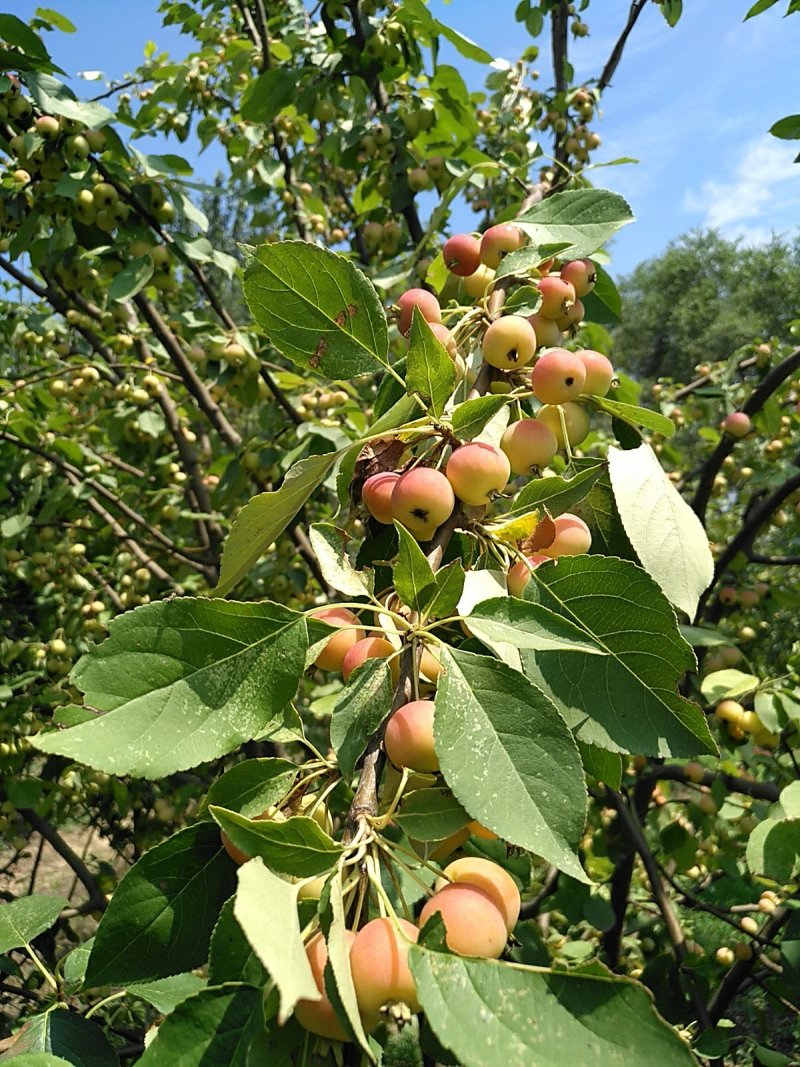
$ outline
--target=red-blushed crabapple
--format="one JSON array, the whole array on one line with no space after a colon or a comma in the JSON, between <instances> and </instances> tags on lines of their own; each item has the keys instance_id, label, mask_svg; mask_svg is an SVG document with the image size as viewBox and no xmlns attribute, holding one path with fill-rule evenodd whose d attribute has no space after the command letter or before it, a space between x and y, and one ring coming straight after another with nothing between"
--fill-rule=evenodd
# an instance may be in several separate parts
<instances>
[{"instance_id":1,"label":"red-blushed crabapple","mask_svg":"<svg viewBox=\"0 0 800 1067\"><path fill-rule=\"evenodd\" d=\"M300 1025L312 1033L330 1040L344 1041L348 1039L325 992L324 973L328 958L327 947L321 931L310 939L306 946L306 953L317 988L321 995L321 999L317 1001L302 999L297 1002L294 1011L295 1016ZM357 934L345 929L345 939L347 947L351 951Z\"/></svg>"},{"instance_id":2,"label":"red-blushed crabapple","mask_svg":"<svg viewBox=\"0 0 800 1067\"><path fill-rule=\"evenodd\" d=\"M734 646L725 646L720 648L718 653L721 664L726 667L734 667L743 659L743 652Z\"/></svg>"},{"instance_id":3,"label":"red-blushed crabapple","mask_svg":"<svg viewBox=\"0 0 800 1067\"><path fill-rule=\"evenodd\" d=\"M504 370L512 370L525 365L533 358L536 351L537 341L534 329L526 318L511 314L500 318L491 323L484 335L482 345L483 358L490 366Z\"/></svg>"},{"instance_id":4,"label":"red-blushed crabapple","mask_svg":"<svg viewBox=\"0 0 800 1067\"><path fill-rule=\"evenodd\" d=\"M445 940L449 949L459 955L487 958L499 958L505 947L508 934L503 913L488 893L476 886L459 882L446 885L424 904L418 921L421 929L430 917L438 912L441 916L446 932Z\"/></svg>"},{"instance_id":5,"label":"red-blushed crabapple","mask_svg":"<svg viewBox=\"0 0 800 1067\"><path fill-rule=\"evenodd\" d=\"M518 249L525 243L525 237L521 230L511 224L500 224L490 227L483 235L480 242L480 257L483 263L491 268L496 269L505 255Z\"/></svg>"},{"instance_id":6,"label":"red-blushed crabapple","mask_svg":"<svg viewBox=\"0 0 800 1067\"><path fill-rule=\"evenodd\" d=\"M315 666L327 671L340 671L347 652L359 641L365 638L365 631L358 627L358 617L347 608L334 607L321 609L312 613L312 617L339 628L340 632L334 634L329 638L315 661Z\"/></svg>"},{"instance_id":7,"label":"red-blushed crabapple","mask_svg":"<svg viewBox=\"0 0 800 1067\"><path fill-rule=\"evenodd\" d=\"M549 319L538 313L528 316L528 320L534 329L538 345L545 348L550 348L559 346L563 338L562 332L559 329L554 319Z\"/></svg>"},{"instance_id":8,"label":"red-blushed crabapple","mask_svg":"<svg viewBox=\"0 0 800 1067\"><path fill-rule=\"evenodd\" d=\"M594 350L578 350L575 354L584 364L586 375L583 392L587 394L598 396L606 396L610 389L614 376L614 371L611 362L602 354Z\"/></svg>"},{"instance_id":9,"label":"red-blushed crabapple","mask_svg":"<svg viewBox=\"0 0 800 1067\"><path fill-rule=\"evenodd\" d=\"M563 349L552 349L542 354L534 365L531 375L531 383L535 396L544 404L559 405L575 399L583 392L586 376L586 370L582 361L576 354Z\"/></svg>"},{"instance_id":10,"label":"red-blushed crabapple","mask_svg":"<svg viewBox=\"0 0 800 1067\"><path fill-rule=\"evenodd\" d=\"M371 636L358 641L349 650L345 656L340 670L346 683L353 671L369 659L374 659L388 658L394 654L396 650L389 641L382 637ZM390 660L390 669L393 681L396 683L399 673L399 667L397 658Z\"/></svg>"},{"instance_id":11,"label":"red-blushed crabapple","mask_svg":"<svg viewBox=\"0 0 800 1067\"><path fill-rule=\"evenodd\" d=\"M722 586L719 591L718 597L721 603L726 606L731 606L737 603L738 597L738 593L735 587L728 586Z\"/></svg>"},{"instance_id":12,"label":"red-blushed crabapple","mask_svg":"<svg viewBox=\"0 0 800 1067\"><path fill-rule=\"evenodd\" d=\"M537 314L545 318L558 319L563 315L574 305L576 298L574 287L568 282L555 275L546 275L538 280L536 285L542 295L542 301Z\"/></svg>"},{"instance_id":13,"label":"red-blushed crabapple","mask_svg":"<svg viewBox=\"0 0 800 1067\"><path fill-rule=\"evenodd\" d=\"M745 412L737 411L729 414L720 422L720 428L725 432L737 439L744 437L750 432L752 425L750 418Z\"/></svg>"},{"instance_id":14,"label":"red-blushed crabapple","mask_svg":"<svg viewBox=\"0 0 800 1067\"><path fill-rule=\"evenodd\" d=\"M481 245L479 240L470 234L459 234L451 237L445 242L442 252L446 267L450 272L459 277L465 277L473 274L481 264Z\"/></svg>"},{"instance_id":15,"label":"red-blushed crabapple","mask_svg":"<svg viewBox=\"0 0 800 1067\"><path fill-rule=\"evenodd\" d=\"M442 319L439 302L435 295L425 289L416 288L405 291L399 298L397 304L399 311L397 323L399 332L404 335L408 334L411 327L414 307L418 309L423 318L429 323L440 323Z\"/></svg>"},{"instance_id":16,"label":"red-blushed crabapple","mask_svg":"<svg viewBox=\"0 0 800 1067\"><path fill-rule=\"evenodd\" d=\"M590 418L585 408L577 403L569 402L562 405L545 405L536 412L536 419L547 425L555 435L560 446L564 447L564 436L559 415L559 409L563 414L567 438L571 447L576 447L582 443L590 432Z\"/></svg>"},{"instance_id":17,"label":"red-blushed crabapple","mask_svg":"<svg viewBox=\"0 0 800 1067\"><path fill-rule=\"evenodd\" d=\"M369 512L378 522L389 525L394 521L394 517L391 504L391 498L394 487L400 476L398 472L385 471L373 475L366 479L362 488L362 499Z\"/></svg>"},{"instance_id":18,"label":"red-blushed crabapple","mask_svg":"<svg viewBox=\"0 0 800 1067\"><path fill-rule=\"evenodd\" d=\"M540 263L537 268L541 277L548 274L552 271L556 261L554 257L552 257Z\"/></svg>"},{"instance_id":19,"label":"red-blushed crabapple","mask_svg":"<svg viewBox=\"0 0 800 1067\"><path fill-rule=\"evenodd\" d=\"M394 516L416 539L423 541L430 540L436 530L451 514L455 505L455 498L452 486L445 475L435 469L427 467L415 467L402 474L393 488L391 503Z\"/></svg>"},{"instance_id":20,"label":"red-blushed crabapple","mask_svg":"<svg viewBox=\"0 0 800 1067\"><path fill-rule=\"evenodd\" d=\"M560 272L561 278L573 285L577 297L582 298L587 295L594 289L597 279L597 273L594 264L588 259L569 261L563 265Z\"/></svg>"},{"instance_id":21,"label":"red-blushed crabapple","mask_svg":"<svg viewBox=\"0 0 800 1067\"><path fill-rule=\"evenodd\" d=\"M433 727L434 703L429 700L417 700L401 706L390 717L386 727L384 743L387 756L394 766L425 773L431 773L439 771L439 762L435 752Z\"/></svg>"},{"instance_id":22,"label":"red-blushed crabapple","mask_svg":"<svg viewBox=\"0 0 800 1067\"><path fill-rule=\"evenodd\" d=\"M581 299L576 299L572 306L555 320L557 326L560 330L565 332L582 321L585 316L585 309Z\"/></svg>"},{"instance_id":23,"label":"red-blushed crabapple","mask_svg":"<svg viewBox=\"0 0 800 1067\"><path fill-rule=\"evenodd\" d=\"M521 419L508 426L501 439L500 446L508 458L512 473L516 475L530 474L533 470L546 467L551 463L558 449L558 442L552 431L542 422L532 419Z\"/></svg>"},{"instance_id":24,"label":"red-blushed crabapple","mask_svg":"<svg viewBox=\"0 0 800 1067\"><path fill-rule=\"evenodd\" d=\"M484 296L486 289L495 280L495 271L482 263L474 273L462 279L462 284L465 292L471 299L476 300Z\"/></svg>"},{"instance_id":25,"label":"red-blushed crabapple","mask_svg":"<svg viewBox=\"0 0 800 1067\"><path fill-rule=\"evenodd\" d=\"M586 523L578 516L568 513L564 513L553 520L556 532L554 539L550 544L540 549L543 554L551 558L584 554L588 552L592 541L590 530Z\"/></svg>"},{"instance_id":26,"label":"red-blushed crabapple","mask_svg":"<svg viewBox=\"0 0 800 1067\"><path fill-rule=\"evenodd\" d=\"M385 1004L398 1001L405 1003L413 1014L421 1010L416 991L416 985L408 965L409 942L417 943L419 930L407 920L383 917L370 920L356 935L350 950L350 963L359 1011L367 1031L373 1031L380 1023L380 1009Z\"/></svg>"},{"instance_id":27,"label":"red-blushed crabapple","mask_svg":"<svg viewBox=\"0 0 800 1067\"><path fill-rule=\"evenodd\" d=\"M510 568L507 574L507 588L510 595L518 598L522 598L524 590L531 578L531 571L542 564L550 561L550 557L540 554L527 556L528 565L521 559Z\"/></svg>"},{"instance_id":28,"label":"red-blushed crabapple","mask_svg":"<svg viewBox=\"0 0 800 1067\"><path fill-rule=\"evenodd\" d=\"M755 589L743 589L738 595L739 604L744 608L751 608L757 606L760 600L759 594L757 593Z\"/></svg>"},{"instance_id":29,"label":"red-blushed crabapple","mask_svg":"<svg viewBox=\"0 0 800 1067\"><path fill-rule=\"evenodd\" d=\"M457 345L450 330L443 323L433 323L428 325L430 325L431 331L439 342L443 345L451 359L455 360L458 353Z\"/></svg>"},{"instance_id":30,"label":"red-blushed crabapple","mask_svg":"<svg viewBox=\"0 0 800 1067\"><path fill-rule=\"evenodd\" d=\"M459 447L451 454L446 467L446 475L457 497L466 505L477 506L489 504L494 496L505 488L511 475L509 460L502 450L491 444L473 441Z\"/></svg>"},{"instance_id":31,"label":"red-blushed crabapple","mask_svg":"<svg viewBox=\"0 0 800 1067\"><path fill-rule=\"evenodd\" d=\"M452 862L444 869L443 877L437 880L435 887L437 891L449 883L464 883L477 886L490 896L503 915L508 933L512 931L518 921L521 904L520 893L515 882L509 873L495 862L481 857L463 857Z\"/></svg>"},{"instance_id":32,"label":"red-blushed crabapple","mask_svg":"<svg viewBox=\"0 0 800 1067\"><path fill-rule=\"evenodd\" d=\"M222 846L236 865L241 866L252 858L248 854L234 844L225 832L221 830L220 837ZM253 817L256 821L268 820L269 816L266 810L260 814Z\"/></svg>"}]
</instances>

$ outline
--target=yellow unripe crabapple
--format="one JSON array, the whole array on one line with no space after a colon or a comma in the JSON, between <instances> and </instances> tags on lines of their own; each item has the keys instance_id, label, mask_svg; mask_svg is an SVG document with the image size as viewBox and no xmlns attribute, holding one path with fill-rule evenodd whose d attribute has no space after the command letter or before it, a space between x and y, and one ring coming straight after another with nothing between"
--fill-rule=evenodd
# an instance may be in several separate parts
<instances>
[{"instance_id":1,"label":"yellow unripe crabapple","mask_svg":"<svg viewBox=\"0 0 800 1067\"><path fill-rule=\"evenodd\" d=\"M552 349L541 355L532 370L531 379L532 388L537 398L544 404L558 405L574 400L583 392L586 378L586 368L578 355L563 349Z\"/></svg>"},{"instance_id":2,"label":"yellow unripe crabapple","mask_svg":"<svg viewBox=\"0 0 800 1067\"><path fill-rule=\"evenodd\" d=\"M550 562L550 557L540 554L527 556L528 566L524 561L520 560L509 569L507 576L507 586L509 594L518 598L522 597L524 590L531 578L531 571L543 563Z\"/></svg>"},{"instance_id":3,"label":"yellow unripe crabapple","mask_svg":"<svg viewBox=\"0 0 800 1067\"><path fill-rule=\"evenodd\" d=\"M321 999L316 1001L300 999L295 1006L295 1016L300 1024L312 1033L331 1040L346 1041L347 1037L325 992L324 973L328 956L326 943L321 933L317 933L311 938L306 947L306 953L317 988L321 995ZM357 935L351 931L345 931L346 944L351 951Z\"/></svg>"},{"instance_id":4,"label":"yellow unripe crabapple","mask_svg":"<svg viewBox=\"0 0 800 1067\"><path fill-rule=\"evenodd\" d=\"M435 752L433 727L434 711L434 702L427 700L416 700L402 706L391 715L386 727L385 738L385 747L388 758L397 767L428 773L439 771L439 762Z\"/></svg>"},{"instance_id":5,"label":"yellow unripe crabapple","mask_svg":"<svg viewBox=\"0 0 800 1067\"><path fill-rule=\"evenodd\" d=\"M740 703L734 700L726 699L721 701L716 705L715 714L721 720L738 725L744 715L744 709Z\"/></svg>"},{"instance_id":6,"label":"yellow unripe crabapple","mask_svg":"<svg viewBox=\"0 0 800 1067\"><path fill-rule=\"evenodd\" d=\"M494 321L487 329L482 342L483 359L491 366L503 370L513 370L530 362L536 352L537 340L534 329L526 317L515 315L507 315Z\"/></svg>"},{"instance_id":7,"label":"yellow unripe crabapple","mask_svg":"<svg viewBox=\"0 0 800 1067\"><path fill-rule=\"evenodd\" d=\"M558 442L554 433L545 423L534 419L521 419L508 426L501 439L500 446L508 458L512 474L517 475L531 474L532 470L544 468L551 463L558 449Z\"/></svg>"},{"instance_id":8,"label":"yellow unripe crabapple","mask_svg":"<svg viewBox=\"0 0 800 1067\"><path fill-rule=\"evenodd\" d=\"M590 418L585 408L576 402L568 402L560 406L566 428L566 435L571 447L576 447L582 443L590 432ZM555 435L560 446L564 447L564 439L558 405L544 405L536 414L536 418L548 426Z\"/></svg>"},{"instance_id":9,"label":"yellow unripe crabapple","mask_svg":"<svg viewBox=\"0 0 800 1067\"><path fill-rule=\"evenodd\" d=\"M416 467L402 474L396 483L392 492L391 505L394 517L420 541L430 540L436 530L451 514L455 505L455 494L447 477L435 469L426 467Z\"/></svg>"},{"instance_id":10,"label":"yellow unripe crabapple","mask_svg":"<svg viewBox=\"0 0 800 1067\"><path fill-rule=\"evenodd\" d=\"M362 499L369 512L378 522L389 525L393 522L394 516L391 503L392 492L401 475L392 471L378 472L366 479L362 488Z\"/></svg>"},{"instance_id":11,"label":"yellow unripe crabapple","mask_svg":"<svg viewBox=\"0 0 800 1067\"><path fill-rule=\"evenodd\" d=\"M489 504L494 496L501 492L507 485L511 472L509 460L502 450L491 444L473 441L456 449L449 458L446 468L446 476L457 497L467 505L477 506Z\"/></svg>"},{"instance_id":12,"label":"yellow unripe crabapple","mask_svg":"<svg viewBox=\"0 0 800 1067\"><path fill-rule=\"evenodd\" d=\"M606 356L594 350L586 349L574 353L584 364L586 375L583 389L584 393L597 396L606 396L610 389L614 376L613 366Z\"/></svg>"},{"instance_id":13,"label":"yellow unripe crabapple","mask_svg":"<svg viewBox=\"0 0 800 1067\"><path fill-rule=\"evenodd\" d=\"M488 286L494 281L495 275L495 271L482 263L474 273L462 279L463 287L466 293L471 299L476 300L483 297Z\"/></svg>"},{"instance_id":14,"label":"yellow unripe crabapple","mask_svg":"<svg viewBox=\"0 0 800 1067\"><path fill-rule=\"evenodd\" d=\"M313 612L312 617L337 627L340 631L329 638L315 661L315 666L327 671L341 671L346 654L353 646L365 638L365 631L358 627L358 617L347 608L333 607Z\"/></svg>"},{"instance_id":15,"label":"yellow unripe crabapple","mask_svg":"<svg viewBox=\"0 0 800 1067\"><path fill-rule=\"evenodd\" d=\"M568 513L564 513L553 520L556 532L554 540L547 546L541 548L542 554L551 558L583 554L589 551L592 539L590 530L586 523L578 516Z\"/></svg>"},{"instance_id":16,"label":"yellow unripe crabapple","mask_svg":"<svg viewBox=\"0 0 800 1067\"><path fill-rule=\"evenodd\" d=\"M445 886L426 902L420 914L420 927L424 927L429 918L436 913L440 914L446 930L446 943L451 951L463 956L473 956L485 958L499 958L505 947L508 933L503 913L489 894L479 887L465 883L457 882Z\"/></svg>"},{"instance_id":17,"label":"yellow unripe crabapple","mask_svg":"<svg viewBox=\"0 0 800 1067\"><path fill-rule=\"evenodd\" d=\"M437 880L436 887L437 892L449 883L464 883L476 886L488 894L502 913L508 933L512 931L518 921L521 904L520 893L511 875L497 864L490 860L478 857L463 857L452 862L444 870L444 877Z\"/></svg>"},{"instance_id":18,"label":"yellow unripe crabapple","mask_svg":"<svg viewBox=\"0 0 800 1067\"><path fill-rule=\"evenodd\" d=\"M356 935L350 950L350 964L359 1009L366 1029L370 1032L380 1023L380 1008L389 1002L402 1001L413 1012L421 1011L414 980L408 965L409 942L416 942L420 932L411 922L401 919L394 920L385 917L371 920Z\"/></svg>"},{"instance_id":19,"label":"yellow unripe crabapple","mask_svg":"<svg viewBox=\"0 0 800 1067\"><path fill-rule=\"evenodd\" d=\"M533 328L536 336L538 345L542 347L549 348L560 346L563 336L554 319L548 319L537 312L527 318Z\"/></svg>"}]
</instances>

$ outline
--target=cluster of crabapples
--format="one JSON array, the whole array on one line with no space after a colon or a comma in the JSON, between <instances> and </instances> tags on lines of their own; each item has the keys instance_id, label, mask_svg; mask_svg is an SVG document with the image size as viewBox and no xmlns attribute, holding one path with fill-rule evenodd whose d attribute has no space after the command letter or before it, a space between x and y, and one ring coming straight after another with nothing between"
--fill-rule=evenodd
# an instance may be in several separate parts
<instances>
[{"instance_id":1,"label":"cluster of crabapples","mask_svg":"<svg viewBox=\"0 0 800 1067\"><path fill-rule=\"evenodd\" d=\"M728 732L734 740L743 740L751 736L754 743L766 748L775 748L780 740L779 735L772 733L764 724L755 711L745 709L738 701L731 699L724 699L715 706L715 715L722 722L727 723Z\"/></svg>"}]
</instances>

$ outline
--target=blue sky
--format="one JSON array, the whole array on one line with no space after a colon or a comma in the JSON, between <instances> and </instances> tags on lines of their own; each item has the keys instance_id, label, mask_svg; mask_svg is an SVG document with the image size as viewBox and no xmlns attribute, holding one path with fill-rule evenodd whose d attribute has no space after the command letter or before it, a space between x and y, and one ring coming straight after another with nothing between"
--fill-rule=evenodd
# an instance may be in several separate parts
<instances>
[{"instance_id":1,"label":"blue sky","mask_svg":"<svg viewBox=\"0 0 800 1067\"><path fill-rule=\"evenodd\" d=\"M760 243L772 233L796 233L800 215L800 166L792 163L798 143L774 140L766 131L777 118L800 110L800 85L796 76L800 44L800 14L782 19L784 3L745 24L741 20L753 0L686 0L684 15L676 28L670 29L654 4L646 5L603 103L603 115L596 128L604 140L596 161L601 162L628 155L640 163L598 170L593 179L596 185L617 190L630 201L638 221L621 232L612 249L614 274L625 273L642 260L662 251L669 240L695 226L716 226L727 236ZM47 41L55 60L69 73L100 68L108 77L119 77L142 61L144 45L150 40L180 58L190 43L172 28L162 28L156 0L54 0L53 4L78 26L75 35L53 34ZM433 13L485 47L493 55L513 60L526 44L523 30L512 18L516 0L430 0ZM629 0L594 0L586 16L592 33L572 46L571 58L579 78L587 79L598 75L625 20ZM458 64L472 89L480 88L484 69L457 56L445 45L441 59ZM28 19L38 5L35 0L13 0L5 9ZM198 173L207 178L214 174L215 151L197 161ZM75 87L89 96L97 91L96 83ZM541 85L551 78L543 54Z\"/></svg>"}]
</instances>

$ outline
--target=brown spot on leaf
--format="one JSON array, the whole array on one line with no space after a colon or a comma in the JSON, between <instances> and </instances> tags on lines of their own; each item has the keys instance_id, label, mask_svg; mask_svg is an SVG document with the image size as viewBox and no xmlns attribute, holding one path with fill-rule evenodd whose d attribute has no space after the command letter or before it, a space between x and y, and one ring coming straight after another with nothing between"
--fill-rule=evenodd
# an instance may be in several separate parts
<instances>
[{"instance_id":1,"label":"brown spot on leaf","mask_svg":"<svg viewBox=\"0 0 800 1067\"><path fill-rule=\"evenodd\" d=\"M318 368L327 350L328 345L324 338L320 338L315 350L309 362L310 366L313 368Z\"/></svg>"},{"instance_id":2,"label":"brown spot on leaf","mask_svg":"<svg viewBox=\"0 0 800 1067\"><path fill-rule=\"evenodd\" d=\"M556 528L553 520L550 516L546 516L541 519L534 532L520 544L520 550L526 554L533 554L552 544L556 535Z\"/></svg>"},{"instance_id":3,"label":"brown spot on leaf","mask_svg":"<svg viewBox=\"0 0 800 1067\"><path fill-rule=\"evenodd\" d=\"M345 310L341 310L343 311L338 312L335 318L335 322L340 328L344 326L347 318L347 314Z\"/></svg>"},{"instance_id":4,"label":"brown spot on leaf","mask_svg":"<svg viewBox=\"0 0 800 1067\"><path fill-rule=\"evenodd\" d=\"M350 488L351 498L355 504L360 503L362 487L367 478L378 473L397 470L399 461L406 448L405 442L394 436L376 440L365 446L358 455L354 468L353 477Z\"/></svg>"},{"instance_id":5,"label":"brown spot on leaf","mask_svg":"<svg viewBox=\"0 0 800 1067\"><path fill-rule=\"evenodd\" d=\"M356 305L350 304L347 309L348 314L351 319L356 315L358 309Z\"/></svg>"}]
</instances>

